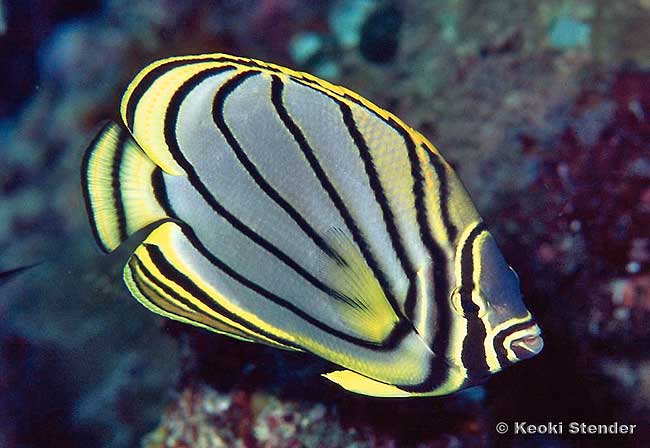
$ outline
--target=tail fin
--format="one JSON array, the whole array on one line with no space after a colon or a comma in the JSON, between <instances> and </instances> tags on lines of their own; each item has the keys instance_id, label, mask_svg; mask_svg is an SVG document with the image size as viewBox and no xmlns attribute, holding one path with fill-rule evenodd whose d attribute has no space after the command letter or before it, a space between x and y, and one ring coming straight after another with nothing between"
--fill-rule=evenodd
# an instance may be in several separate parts
<instances>
[{"instance_id":1,"label":"tail fin","mask_svg":"<svg viewBox=\"0 0 650 448\"><path fill-rule=\"evenodd\" d=\"M112 251L131 235L145 226L168 217L158 201L154 185L156 177L162 175L161 170L148 158L129 132L113 122L109 122L100 131L88 148L83 159L81 170L81 180L88 217L97 243L104 252Z\"/></svg>"}]
</instances>

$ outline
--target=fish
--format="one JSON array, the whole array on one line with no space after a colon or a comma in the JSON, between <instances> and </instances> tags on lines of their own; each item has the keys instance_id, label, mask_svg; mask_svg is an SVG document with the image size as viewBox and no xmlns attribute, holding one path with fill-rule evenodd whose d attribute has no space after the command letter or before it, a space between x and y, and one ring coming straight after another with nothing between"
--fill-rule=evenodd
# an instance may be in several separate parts
<instances>
[{"instance_id":1,"label":"fish","mask_svg":"<svg viewBox=\"0 0 650 448\"><path fill-rule=\"evenodd\" d=\"M152 230L133 251L123 270L123 280L132 296L153 313L230 337L292 351L307 352L329 361L332 368L321 375L350 392L376 397L442 396L483 382L492 374L542 351L541 331L523 301L518 277L505 259L452 167L420 132L358 94L304 72L253 59L218 53L165 58L152 63L137 73L122 96L119 123L108 121L86 149L81 168L81 181L90 226L100 250L109 253L146 226Z\"/></svg>"}]
</instances>

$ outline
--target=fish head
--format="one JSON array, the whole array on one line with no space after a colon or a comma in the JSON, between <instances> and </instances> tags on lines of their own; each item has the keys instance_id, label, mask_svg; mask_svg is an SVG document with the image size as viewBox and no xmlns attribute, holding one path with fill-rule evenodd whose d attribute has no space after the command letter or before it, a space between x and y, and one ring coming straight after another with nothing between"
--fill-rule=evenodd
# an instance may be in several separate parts
<instances>
[{"instance_id":1,"label":"fish head","mask_svg":"<svg viewBox=\"0 0 650 448\"><path fill-rule=\"evenodd\" d=\"M541 352L544 344L539 327L524 303L518 276L512 267L508 265L497 245L494 238L482 223L477 223L464 232L456 252L454 279L456 287L452 291L450 299L456 322L451 338L455 343L457 353L449 359L466 372L466 386L479 383L491 374L495 373L512 364L532 357Z\"/></svg>"}]
</instances>

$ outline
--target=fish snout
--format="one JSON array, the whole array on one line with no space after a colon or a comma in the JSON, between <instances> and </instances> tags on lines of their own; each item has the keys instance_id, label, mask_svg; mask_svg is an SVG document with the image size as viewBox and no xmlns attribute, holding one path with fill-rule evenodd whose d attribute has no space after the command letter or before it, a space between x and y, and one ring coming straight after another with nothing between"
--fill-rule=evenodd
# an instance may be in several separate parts
<instances>
[{"instance_id":1,"label":"fish snout","mask_svg":"<svg viewBox=\"0 0 650 448\"><path fill-rule=\"evenodd\" d=\"M541 336L541 332L538 326L534 325L527 334L521 336L510 343L510 348L519 360L524 360L532 357L540 353L543 348L544 344L543 338Z\"/></svg>"}]
</instances>

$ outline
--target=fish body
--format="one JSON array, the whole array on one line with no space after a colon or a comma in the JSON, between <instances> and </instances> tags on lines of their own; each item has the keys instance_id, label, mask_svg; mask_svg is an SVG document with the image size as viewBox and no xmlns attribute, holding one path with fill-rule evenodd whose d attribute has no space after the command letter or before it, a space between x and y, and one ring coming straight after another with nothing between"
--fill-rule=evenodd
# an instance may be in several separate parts
<instances>
[{"instance_id":1,"label":"fish body","mask_svg":"<svg viewBox=\"0 0 650 448\"><path fill-rule=\"evenodd\" d=\"M323 376L354 392L375 396L443 395L477 383L508 365L538 353L542 346L540 331L522 301L516 274L508 266L452 168L428 140L393 115L353 92L304 73L260 61L221 54L166 58L143 69L126 89L121 106L122 125L107 123L89 146L82 165L82 182L90 223L99 246L108 253L141 228L158 224L131 256L124 269L124 280L131 294L146 307L163 316L246 341L257 342L284 349L311 352L341 367Z\"/></svg>"}]
</instances>

